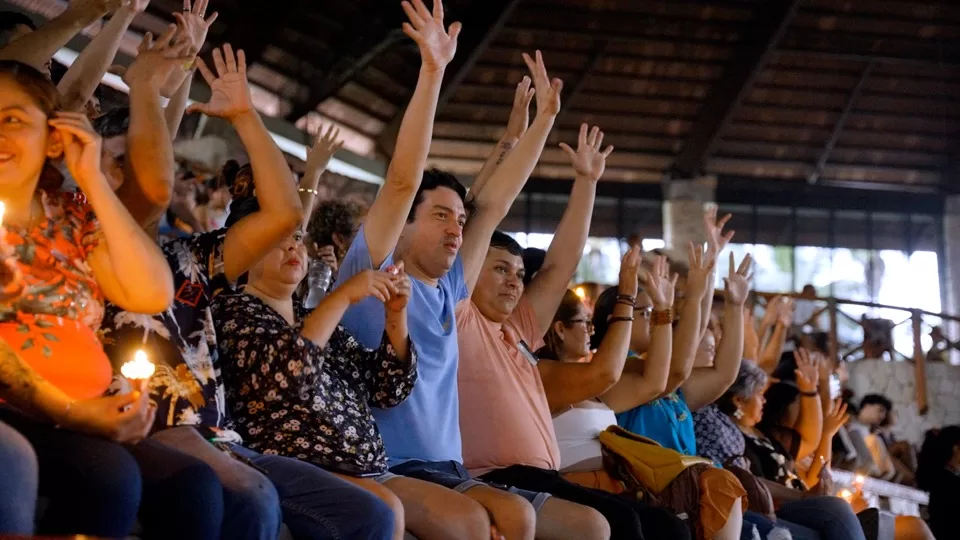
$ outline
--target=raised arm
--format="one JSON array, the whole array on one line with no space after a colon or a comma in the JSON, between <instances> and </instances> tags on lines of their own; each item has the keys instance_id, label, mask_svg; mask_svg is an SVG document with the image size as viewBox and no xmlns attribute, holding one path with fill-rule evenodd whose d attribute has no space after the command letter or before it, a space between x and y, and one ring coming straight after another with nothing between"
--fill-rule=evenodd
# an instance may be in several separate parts
<instances>
[{"instance_id":1,"label":"raised arm","mask_svg":"<svg viewBox=\"0 0 960 540\"><path fill-rule=\"evenodd\" d=\"M600 399L615 412L624 412L652 401L664 392L669 372L672 344L672 316L671 307L674 301L676 283L679 275L670 276L667 258L660 255L655 261L652 269L644 275L645 289L653 301L653 311L650 322L650 345L645 359L632 358L628 360L620 380Z\"/></svg>"},{"instance_id":2,"label":"raised arm","mask_svg":"<svg viewBox=\"0 0 960 540\"><path fill-rule=\"evenodd\" d=\"M240 138L249 156L253 174L253 181L260 209L237 222L228 230L224 243L224 272L228 280L235 281L277 244L296 230L302 222L303 214L295 183L284 156L271 137L258 113L254 110L246 73L246 60L242 49L235 56L231 45L227 44L222 49L213 50L213 59L217 75L212 72L201 58L197 57L197 67L213 92L208 104L196 103L188 107L188 112L198 112L230 121Z\"/></svg>"},{"instance_id":3,"label":"raised arm","mask_svg":"<svg viewBox=\"0 0 960 540\"><path fill-rule=\"evenodd\" d=\"M717 206L712 206L704 212L704 225L707 241L705 257L706 262L713 265L714 270L716 269L719 255L734 236L735 231L723 232L723 228L733 215L728 214L718 221L717 216ZM715 280L712 275L708 281L704 296L701 301L699 332L699 337L697 343L704 337L707 331L713 307L715 288Z\"/></svg>"},{"instance_id":4,"label":"raised arm","mask_svg":"<svg viewBox=\"0 0 960 540\"><path fill-rule=\"evenodd\" d=\"M688 253L690 267L687 278L686 299L681 310L679 321L673 336L673 346L667 383L665 393L673 392L685 382L692 372L696 351L699 346L702 299L707 289L711 287L710 282L713 278L714 263L708 262L701 247L689 242Z\"/></svg>"},{"instance_id":5,"label":"raised arm","mask_svg":"<svg viewBox=\"0 0 960 540\"><path fill-rule=\"evenodd\" d=\"M823 420L822 434L816 452L813 457L811 466L800 477L810 489L816 486L820 481L822 471L830 463L832 455L832 443L834 437L850 418L847 412L847 404L838 398L830 403Z\"/></svg>"},{"instance_id":6,"label":"raised arm","mask_svg":"<svg viewBox=\"0 0 960 540\"><path fill-rule=\"evenodd\" d=\"M639 248L634 246L623 257L620 269L620 283L618 287L618 300L612 313L608 331L589 363L571 363L555 361L541 361L537 364L551 412L558 412L577 403L600 396L619 380L628 354L634 316L634 304L638 290Z\"/></svg>"},{"instance_id":7,"label":"raised arm","mask_svg":"<svg viewBox=\"0 0 960 540\"><path fill-rule=\"evenodd\" d=\"M305 221L309 221L312 214L320 179L334 154L342 147L343 141L339 139L340 130L332 124L324 131L318 131L315 143L308 154L306 162L306 168L298 190Z\"/></svg>"},{"instance_id":8,"label":"raised arm","mask_svg":"<svg viewBox=\"0 0 960 540\"><path fill-rule=\"evenodd\" d=\"M101 140L94 132L87 117L83 114L64 112L49 120L50 126L62 137L64 148L64 160L70 172L87 198L99 221L100 240L87 257L94 275L106 298L127 311L149 314L161 313L170 305L174 294L171 270L154 240L150 238L128 212L112 190L100 167Z\"/></svg>"},{"instance_id":9,"label":"raised arm","mask_svg":"<svg viewBox=\"0 0 960 540\"><path fill-rule=\"evenodd\" d=\"M534 61L525 52L523 57L532 74L537 98L537 114L533 122L519 142L484 185L480 193L473 197L475 211L466 224L462 246L460 252L463 262L467 287L471 293L477 281L493 232L506 215L537 163L560 108L560 94L563 82L558 79L549 79L541 54L538 50Z\"/></svg>"},{"instance_id":10,"label":"raised arm","mask_svg":"<svg viewBox=\"0 0 960 540\"><path fill-rule=\"evenodd\" d=\"M819 445L822 433L823 421L823 413L817 387L818 375L818 368L816 362L805 349L799 349L794 353L797 364L796 375L796 385L800 392L800 412L795 426L791 426L801 437L798 454L795 459L801 460L814 452Z\"/></svg>"},{"instance_id":11,"label":"raised arm","mask_svg":"<svg viewBox=\"0 0 960 540\"><path fill-rule=\"evenodd\" d=\"M793 319L793 299L783 298L777 305L776 317L773 331L760 356L760 360L758 364L762 369L769 374L773 372L779 363L786 342L787 334Z\"/></svg>"},{"instance_id":12,"label":"raised arm","mask_svg":"<svg viewBox=\"0 0 960 540\"><path fill-rule=\"evenodd\" d=\"M177 22L178 34L186 37L190 43L190 51L194 56L201 51L206 39L209 29L218 16L218 12L213 12L209 17L205 18L209 0L198 0L195 4L188 0L184 0L182 12L174 12L173 15ZM173 84L180 76L183 80L172 94L164 111L164 115L171 139L175 139L187 107L195 69L195 59L183 65L183 73L168 77L167 85Z\"/></svg>"},{"instance_id":13,"label":"raised arm","mask_svg":"<svg viewBox=\"0 0 960 540\"><path fill-rule=\"evenodd\" d=\"M408 217L421 182L429 151L440 88L446 67L456 54L457 40L461 27L460 23L451 24L448 32L445 28L442 1L435 0L432 14L421 0L401 2L410 23L403 23L403 32L417 43L421 56L421 66L416 89L403 117L398 133L396 147L383 185L365 220L363 228L373 267L377 269L394 249Z\"/></svg>"},{"instance_id":14,"label":"raised arm","mask_svg":"<svg viewBox=\"0 0 960 540\"><path fill-rule=\"evenodd\" d=\"M750 273L752 261L750 254L745 257L739 267L735 267L734 255L730 252L728 278L725 278L724 322L723 331L713 366L693 369L691 376L681 385L690 410L695 411L717 400L736 380L743 356L744 344L744 305L749 292Z\"/></svg>"},{"instance_id":15,"label":"raised arm","mask_svg":"<svg viewBox=\"0 0 960 540\"><path fill-rule=\"evenodd\" d=\"M601 151L604 134L595 126L588 132L588 124L581 124L576 153L565 142L560 145L570 158L576 175L570 197L542 266L524 293L528 297L536 315L541 335L546 333L581 258L592 218L597 182L604 172L606 159L613 151L612 145Z\"/></svg>"},{"instance_id":16,"label":"raised arm","mask_svg":"<svg viewBox=\"0 0 960 540\"><path fill-rule=\"evenodd\" d=\"M120 7L100 30L96 36L80 53L58 84L57 88L61 96L61 106L64 111L82 111L114 60L124 34L138 13L144 12L150 0L132 0Z\"/></svg>"},{"instance_id":17,"label":"raised arm","mask_svg":"<svg viewBox=\"0 0 960 540\"><path fill-rule=\"evenodd\" d=\"M480 192L488 179L503 162L525 133L529 124L529 107L536 90L530 87L532 82L529 76L524 76L522 80L517 86L513 105L506 129L493 151L488 157L470 188L471 197L476 197Z\"/></svg>"},{"instance_id":18,"label":"raised arm","mask_svg":"<svg viewBox=\"0 0 960 540\"><path fill-rule=\"evenodd\" d=\"M46 72L53 55L85 28L108 13L122 6L123 0L73 0L67 4L66 9L58 16L48 22L40 28L15 40L0 50L0 60L12 60L22 62L42 71Z\"/></svg>"},{"instance_id":19,"label":"raised arm","mask_svg":"<svg viewBox=\"0 0 960 540\"><path fill-rule=\"evenodd\" d=\"M124 74L124 81L129 85L130 123L127 135L128 157L126 161L126 180L116 191L117 196L140 226L152 231L170 204L173 196L176 168L172 142L164 119L160 86L172 70L180 69L181 64L192 56L188 51L189 43L182 41L177 44L171 44L177 28L171 25L155 44L149 32L139 46L138 56Z\"/></svg>"}]
</instances>

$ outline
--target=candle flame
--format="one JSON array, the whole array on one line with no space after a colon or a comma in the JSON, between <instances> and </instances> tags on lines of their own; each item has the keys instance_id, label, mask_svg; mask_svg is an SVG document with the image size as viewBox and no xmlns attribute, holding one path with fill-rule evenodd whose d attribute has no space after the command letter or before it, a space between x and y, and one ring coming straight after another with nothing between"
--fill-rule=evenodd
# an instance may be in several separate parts
<instances>
[{"instance_id":1,"label":"candle flame","mask_svg":"<svg viewBox=\"0 0 960 540\"><path fill-rule=\"evenodd\" d=\"M121 373L125 378L133 380L142 380L149 379L153 374L155 370L154 364L150 362L146 354L143 350L139 350L134 354L134 359L125 363L121 367Z\"/></svg>"},{"instance_id":2,"label":"candle flame","mask_svg":"<svg viewBox=\"0 0 960 540\"><path fill-rule=\"evenodd\" d=\"M5 212L5 205L1 200L0 203L0 226L2 226L2 224Z\"/></svg>"},{"instance_id":3,"label":"candle flame","mask_svg":"<svg viewBox=\"0 0 960 540\"><path fill-rule=\"evenodd\" d=\"M838 494L838 496L842 498L848 502L850 502L853 496L853 494L850 490L846 489L842 489Z\"/></svg>"},{"instance_id":4,"label":"candle flame","mask_svg":"<svg viewBox=\"0 0 960 540\"><path fill-rule=\"evenodd\" d=\"M854 481L855 484L862 485L864 484L866 479L864 475L860 474L859 474L855 476Z\"/></svg>"},{"instance_id":5,"label":"candle flame","mask_svg":"<svg viewBox=\"0 0 960 540\"><path fill-rule=\"evenodd\" d=\"M580 300L584 300L586 297L586 292L583 286L574 288L574 292L576 295Z\"/></svg>"}]
</instances>

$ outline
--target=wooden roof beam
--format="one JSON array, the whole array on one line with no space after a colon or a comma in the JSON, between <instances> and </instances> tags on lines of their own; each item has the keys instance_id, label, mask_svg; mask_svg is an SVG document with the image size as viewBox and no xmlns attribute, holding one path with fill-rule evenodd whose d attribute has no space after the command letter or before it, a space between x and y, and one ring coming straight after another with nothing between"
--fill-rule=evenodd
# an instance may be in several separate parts
<instances>
[{"instance_id":1,"label":"wooden roof beam","mask_svg":"<svg viewBox=\"0 0 960 540\"><path fill-rule=\"evenodd\" d=\"M774 0L760 3L754 20L750 21L739 44L735 49L720 80L715 83L701 108L701 113L691 129L683 147L675 160L672 173L674 177L694 177L702 171L705 162L714 148L721 132L731 119L735 110L747 95L799 8L800 0Z\"/></svg>"},{"instance_id":2,"label":"wooden roof beam","mask_svg":"<svg viewBox=\"0 0 960 540\"><path fill-rule=\"evenodd\" d=\"M446 68L444 80L439 96L437 108L438 113L443 106L453 95L457 87L472 69L494 38L504 26L522 0L487 0L477 3L462 19L463 27L458 40L458 53ZM385 128L378 140L378 147L386 156L392 156L405 108L403 108Z\"/></svg>"},{"instance_id":3,"label":"wooden roof beam","mask_svg":"<svg viewBox=\"0 0 960 540\"><path fill-rule=\"evenodd\" d=\"M873 60L870 60L863 69L856 85L851 92L842 112L835 124L833 130L829 139L821 152L813 171L808 175L807 182L810 184L816 184L819 180L822 173L832 153L842 134L849 117L852 113L867 81L876 64Z\"/></svg>"}]
</instances>

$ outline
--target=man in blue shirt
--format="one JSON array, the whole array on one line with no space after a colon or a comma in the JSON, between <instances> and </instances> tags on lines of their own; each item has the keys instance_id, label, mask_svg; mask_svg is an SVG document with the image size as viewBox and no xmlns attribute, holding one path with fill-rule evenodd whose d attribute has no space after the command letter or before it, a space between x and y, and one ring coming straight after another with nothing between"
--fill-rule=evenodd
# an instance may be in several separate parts
<instances>
[{"instance_id":1,"label":"man in blue shirt","mask_svg":"<svg viewBox=\"0 0 960 540\"><path fill-rule=\"evenodd\" d=\"M339 269L339 284L365 269L381 269L402 260L413 285L408 310L409 333L419 352L418 381L407 401L392 409L373 411L390 459L392 477L379 479L403 501L408 530L431 529L429 513L442 513L448 522L451 513L462 514L462 531L446 531L448 537L471 538L489 535L491 523L507 538L609 538L609 525L597 511L546 495L502 486L495 488L471 478L462 464L457 377L459 356L454 316L456 303L468 298L477 280L495 228L505 216L537 163L560 106L561 81L549 79L539 51L535 58L523 55L534 80L526 78L519 86L509 126L495 154L473 184L484 188L474 200L468 199L466 190L452 175L436 170L424 172L441 77L430 77L431 58L425 56L418 87L405 116L385 183ZM364 345L379 344L384 331L384 305L367 299L352 307L341 322ZM538 114L527 128L528 106L535 91Z\"/></svg>"}]
</instances>

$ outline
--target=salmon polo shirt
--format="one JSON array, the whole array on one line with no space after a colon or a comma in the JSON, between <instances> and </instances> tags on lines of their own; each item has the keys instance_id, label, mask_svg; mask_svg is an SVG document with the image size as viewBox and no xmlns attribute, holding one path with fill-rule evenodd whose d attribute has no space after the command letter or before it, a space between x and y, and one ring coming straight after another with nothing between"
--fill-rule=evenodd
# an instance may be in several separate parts
<instances>
[{"instance_id":1,"label":"salmon polo shirt","mask_svg":"<svg viewBox=\"0 0 960 540\"><path fill-rule=\"evenodd\" d=\"M511 317L502 325L486 319L470 299L459 302L456 312L460 357L458 380L460 399L460 421L462 437L464 464L471 474L478 476L491 471L515 465L524 465L556 471L560 462L560 454L551 416L540 374L533 360L522 352L521 339L532 352L542 346L542 338L532 306L525 296L521 298Z\"/></svg>"}]
</instances>

